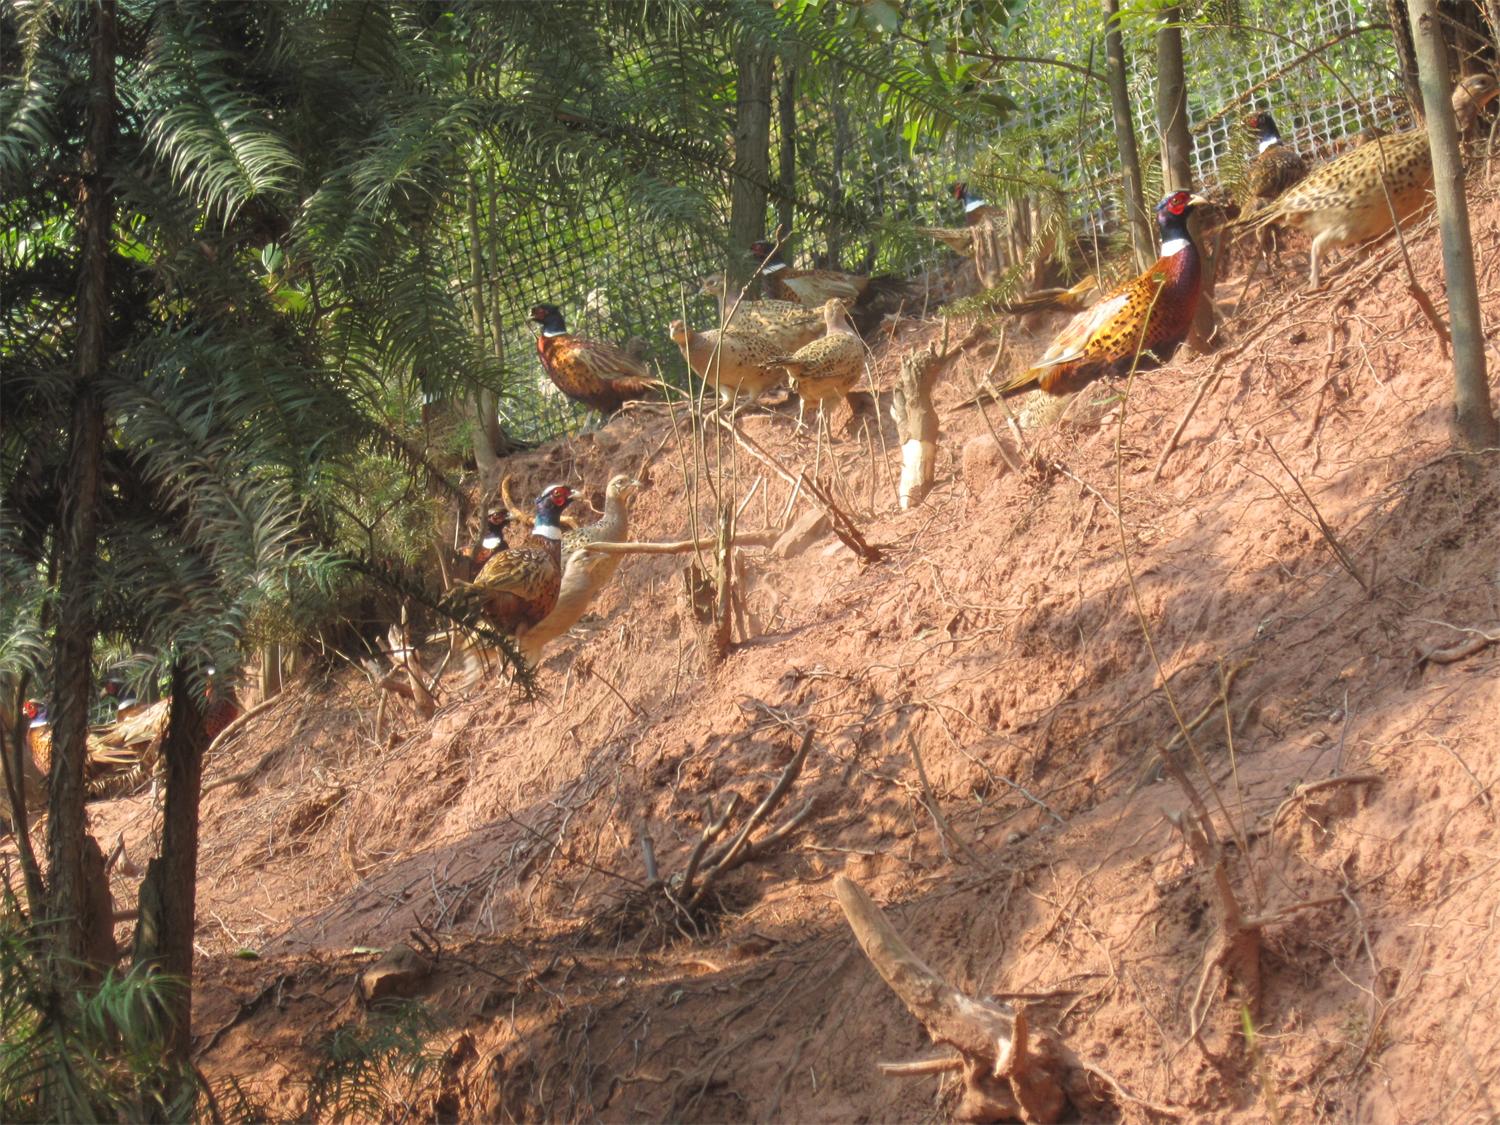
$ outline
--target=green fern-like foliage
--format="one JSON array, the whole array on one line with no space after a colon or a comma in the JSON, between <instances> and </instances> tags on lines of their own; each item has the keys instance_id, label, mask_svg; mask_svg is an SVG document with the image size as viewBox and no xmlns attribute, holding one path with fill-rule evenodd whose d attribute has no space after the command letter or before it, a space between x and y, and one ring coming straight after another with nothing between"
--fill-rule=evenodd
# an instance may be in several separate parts
<instances>
[{"instance_id":1,"label":"green fern-like foliage","mask_svg":"<svg viewBox=\"0 0 1500 1125\"><path fill-rule=\"evenodd\" d=\"M149 1117L180 1121L192 1114L189 1106L162 1104L155 1093L168 1087L169 1070L163 1062L164 1027L159 1020L163 1002L179 982L138 968L120 976L111 970L99 982L65 993L58 992L48 966L46 947L30 935L9 883L0 885L0 1025L5 1029L0 1041L0 1118L8 1122L123 1120Z\"/></svg>"}]
</instances>

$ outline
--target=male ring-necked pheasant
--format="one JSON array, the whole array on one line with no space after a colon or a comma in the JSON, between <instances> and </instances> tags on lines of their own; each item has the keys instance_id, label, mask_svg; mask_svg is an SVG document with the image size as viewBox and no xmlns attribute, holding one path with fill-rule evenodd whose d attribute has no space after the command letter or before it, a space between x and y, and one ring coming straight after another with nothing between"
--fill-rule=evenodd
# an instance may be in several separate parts
<instances>
[{"instance_id":1,"label":"male ring-necked pheasant","mask_svg":"<svg viewBox=\"0 0 1500 1125\"><path fill-rule=\"evenodd\" d=\"M757 261L763 263L760 269L766 294L769 298L794 302L812 308L822 307L828 299L837 298L852 302L859 298L870 284L870 277L834 270L801 270L790 267L774 242L759 239L749 248Z\"/></svg>"},{"instance_id":2,"label":"male ring-necked pheasant","mask_svg":"<svg viewBox=\"0 0 1500 1125\"><path fill-rule=\"evenodd\" d=\"M460 576L466 580L472 580L494 554L507 548L505 531L510 521L510 513L505 503L498 503L490 506L485 515L483 525L476 541L461 552L466 564L465 572Z\"/></svg>"},{"instance_id":3,"label":"male ring-necked pheasant","mask_svg":"<svg viewBox=\"0 0 1500 1125\"><path fill-rule=\"evenodd\" d=\"M485 564L471 584L480 596L483 616L499 631L512 634L538 623L551 612L557 601L561 578L561 553L563 533L560 523L561 514L574 497L569 486L559 484L548 488L536 499L534 528L524 546L496 553Z\"/></svg>"},{"instance_id":4,"label":"male ring-necked pheasant","mask_svg":"<svg viewBox=\"0 0 1500 1125\"><path fill-rule=\"evenodd\" d=\"M1201 269L1200 253L1187 227L1192 210L1207 201L1185 190L1167 195L1156 208L1162 239L1160 258L1148 270L1105 295L1098 303L1074 317L1033 367L1027 368L998 389L1006 397L1038 388L1054 396L1075 392L1101 377L1155 367L1169 359L1188 334L1200 293Z\"/></svg>"},{"instance_id":5,"label":"male ring-necked pheasant","mask_svg":"<svg viewBox=\"0 0 1500 1125\"><path fill-rule=\"evenodd\" d=\"M984 200L971 194L966 183L958 182L950 186L949 193L964 206L964 228L944 228L918 227L918 232L942 242L963 257L971 257L975 254L974 237L974 228L987 221L994 213L994 208Z\"/></svg>"},{"instance_id":6,"label":"male ring-necked pheasant","mask_svg":"<svg viewBox=\"0 0 1500 1125\"><path fill-rule=\"evenodd\" d=\"M1307 176L1307 164L1303 157L1283 141L1272 115L1267 111L1260 111L1246 117L1245 124L1257 137L1257 154L1246 170L1244 212L1252 214L1270 205L1280 196ZM1273 225L1259 229L1259 243L1263 254L1279 253Z\"/></svg>"},{"instance_id":7,"label":"male ring-necked pheasant","mask_svg":"<svg viewBox=\"0 0 1500 1125\"><path fill-rule=\"evenodd\" d=\"M594 598L608 583L622 560L621 555L582 550L585 544L596 542L620 542L628 537L630 501L641 483L626 474L617 474L608 481L602 518L594 523L566 532L563 537L561 556L562 576L558 596L552 610L537 625L524 631L518 638L522 652L529 663L536 663L547 643L571 629L581 618Z\"/></svg>"},{"instance_id":8,"label":"male ring-necked pheasant","mask_svg":"<svg viewBox=\"0 0 1500 1125\"><path fill-rule=\"evenodd\" d=\"M1250 219L1248 224L1259 229L1275 222L1295 227L1312 236L1309 288L1318 289L1321 258L1326 249L1364 241L1381 236L1427 206L1434 177L1426 129L1418 128L1372 140L1319 168ZM1485 74L1468 77L1456 87L1451 101L1461 131L1467 128L1500 90L1493 76Z\"/></svg>"},{"instance_id":9,"label":"male ring-necked pheasant","mask_svg":"<svg viewBox=\"0 0 1500 1125\"><path fill-rule=\"evenodd\" d=\"M549 304L540 304L531 308L530 319L540 324L537 347L543 367L552 382L567 396L607 415L615 413L625 402L654 397L661 387L643 362L615 345L569 333L559 307Z\"/></svg>"}]
</instances>

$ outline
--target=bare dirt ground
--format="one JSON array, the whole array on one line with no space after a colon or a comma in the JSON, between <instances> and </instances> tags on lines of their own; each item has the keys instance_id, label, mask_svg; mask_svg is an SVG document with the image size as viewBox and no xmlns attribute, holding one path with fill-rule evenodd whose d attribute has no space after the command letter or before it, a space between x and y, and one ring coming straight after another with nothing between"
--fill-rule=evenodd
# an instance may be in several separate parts
<instances>
[{"instance_id":1,"label":"bare dirt ground","mask_svg":"<svg viewBox=\"0 0 1500 1125\"><path fill-rule=\"evenodd\" d=\"M745 548L746 624L724 665L706 674L675 556L628 558L585 628L548 650L539 702L521 702L494 676L447 692L430 723L398 711L376 732L377 689L349 668L303 682L245 728L209 767L204 805L196 1024L203 1072L238 1082L280 1113L297 1113L327 1031L363 1020L354 981L377 955L423 926L442 950L421 997L446 1061L405 1093L417 1116L436 1119L941 1120L956 1104L955 1077L885 1078L876 1064L930 1054L926 1036L857 950L829 887L840 872L868 889L920 955L967 993L1030 1004L1031 1017L1118 1083L1097 1090L1115 1120L1477 1122L1500 1114L1500 867L1493 786L1500 773L1500 646L1442 664L1419 657L1500 625L1500 456L1448 453L1449 368L1390 241L1342 264L1327 295L1303 296L1301 255L1228 316L1226 346L1124 383L1094 386L1065 418L1030 428L1031 469L1005 473L988 443L1002 413L959 405L994 359L996 338L975 345L937 387L944 424L936 488L915 511L896 510L896 435L840 438L841 498L884 557L867 565L830 535L791 559ZM524 487L559 475L597 485L661 447L633 517L637 539L685 538L712 510L707 474L661 413L640 412L512 462ZM639 835L650 835L663 876L681 871L711 815L738 793L737 825L771 786L809 726L815 733L805 769L773 824L811 799L807 820L715 885L697 933L649 901ZM1219 916L1215 887L1175 826L1191 801L1157 763L1167 746L1205 803L1244 913L1264 921L1255 1006L1211 962ZM745 530L778 520L791 488L741 449L710 439L730 479ZM149 855L157 814L145 795L91 806L96 834ZM1500 324L1500 201L1481 191L1473 218L1486 320ZM812 464L813 448L781 414L746 417L744 430L789 465ZM935 322L909 322L877 354L882 403L905 351L939 335ZM1407 235L1417 277L1444 309L1437 236L1427 227ZM1157 479L1163 447L1204 379L1214 381ZM1021 362L1046 342L1010 331L1002 365ZM116 871L117 901L133 902L135 879ZM1229 279L1217 296L1232 307L1241 279Z\"/></svg>"}]
</instances>

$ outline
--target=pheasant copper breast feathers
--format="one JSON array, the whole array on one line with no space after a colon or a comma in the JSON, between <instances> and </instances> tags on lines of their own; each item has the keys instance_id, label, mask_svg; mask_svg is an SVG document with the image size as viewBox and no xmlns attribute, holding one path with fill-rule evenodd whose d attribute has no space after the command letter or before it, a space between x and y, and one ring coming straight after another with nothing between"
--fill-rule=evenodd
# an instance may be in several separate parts
<instances>
[{"instance_id":1,"label":"pheasant copper breast feathers","mask_svg":"<svg viewBox=\"0 0 1500 1125\"><path fill-rule=\"evenodd\" d=\"M531 310L530 319L541 325L536 347L543 367L552 382L567 396L607 415L617 412L625 402L654 397L661 387L643 362L615 345L570 333L558 306L540 303Z\"/></svg>"},{"instance_id":2,"label":"pheasant copper breast feathers","mask_svg":"<svg viewBox=\"0 0 1500 1125\"><path fill-rule=\"evenodd\" d=\"M471 585L480 595L483 615L497 630L513 634L544 619L555 605L560 587L563 532L560 525L560 515L574 497L569 486L558 484L545 489L535 502L536 519L531 536L522 547L497 553L488 560Z\"/></svg>"},{"instance_id":3,"label":"pheasant copper breast feathers","mask_svg":"<svg viewBox=\"0 0 1500 1125\"><path fill-rule=\"evenodd\" d=\"M1101 377L1154 367L1170 358L1188 334L1202 285L1200 253L1188 229L1188 217L1207 201L1184 190L1169 194L1156 208L1162 236L1161 256L1148 270L1105 295L1096 305L1078 314L1056 338L1038 362L1000 387L1002 395L1010 396L1038 388L1050 394L1073 393Z\"/></svg>"}]
</instances>

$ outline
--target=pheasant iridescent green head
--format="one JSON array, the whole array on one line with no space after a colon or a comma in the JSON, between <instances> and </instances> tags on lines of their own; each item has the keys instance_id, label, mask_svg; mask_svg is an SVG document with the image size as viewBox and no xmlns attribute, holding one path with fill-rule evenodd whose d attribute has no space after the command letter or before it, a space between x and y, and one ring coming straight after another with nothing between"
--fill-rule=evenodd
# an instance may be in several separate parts
<instances>
[{"instance_id":1,"label":"pheasant iridescent green head","mask_svg":"<svg viewBox=\"0 0 1500 1125\"><path fill-rule=\"evenodd\" d=\"M574 494L571 488L564 484L555 484L544 490L536 500L536 528L559 528L561 513L574 498Z\"/></svg>"},{"instance_id":2,"label":"pheasant iridescent green head","mask_svg":"<svg viewBox=\"0 0 1500 1125\"><path fill-rule=\"evenodd\" d=\"M564 318L558 306L550 304L538 304L531 309L529 319L540 324L544 335L554 335L566 333L566 328Z\"/></svg>"}]
</instances>

